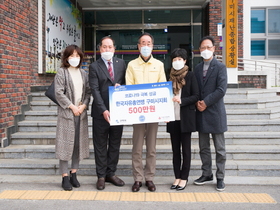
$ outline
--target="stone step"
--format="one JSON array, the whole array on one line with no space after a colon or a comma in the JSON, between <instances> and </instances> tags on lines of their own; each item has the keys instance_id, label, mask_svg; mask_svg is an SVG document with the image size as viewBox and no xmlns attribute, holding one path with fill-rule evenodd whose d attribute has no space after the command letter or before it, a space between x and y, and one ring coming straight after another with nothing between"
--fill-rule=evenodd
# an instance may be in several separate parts
<instances>
[{"instance_id":1,"label":"stone step","mask_svg":"<svg viewBox=\"0 0 280 210\"><path fill-rule=\"evenodd\" d=\"M276 91L272 89L228 89L225 99L228 119L228 132L225 131L227 156L226 171L226 176L241 177L267 177L267 179L280 176L280 133L279 129L280 125L280 97L276 96ZM8 147L0 149L0 175L17 175L59 175L58 161L55 157L55 135L57 115L57 106L47 98L45 97L44 92L32 93L31 111L25 112L27 118L18 124L19 132L12 134L12 144ZM157 169L156 176L168 177L169 176L174 176L172 165L172 154L170 137L166 130L166 123L160 123L157 139ZM132 126L124 126L120 156L117 174L123 176L131 176L131 150ZM92 120L88 111L89 118L90 142L90 158L82 161L81 164L79 174L86 176L95 174L94 152L93 151L91 127ZM192 136L192 163L190 175L197 177L201 175L201 163L199 155L198 140L198 135L195 131ZM215 159L213 144L211 144L213 160ZM213 161L213 167L215 168L215 162Z\"/></svg>"},{"instance_id":2,"label":"stone step","mask_svg":"<svg viewBox=\"0 0 280 210\"><path fill-rule=\"evenodd\" d=\"M224 98L226 99L230 98L241 99L254 99L267 98L271 98L276 96L278 90L273 88L269 89L265 89L247 88L242 88L238 89L234 88L228 88L226 94ZM45 95L43 91L41 92L31 92L31 95L32 97L37 99L38 100L44 100L48 99Z\"/></svg>"},{"instance_id":3,"label":"stone step","mask_svg":"<svg viewBox=\"0 0 280 210\"><path fill-rule=\"evenodd\" d=\"M280 145L226 145L227 156L227 160L280 160ZM55 159L55 145L11 145L8 147L0 149L1 159L32 159L36 158L43 159ZM172 160L172 151L170 143L169 145L157 145L157 160ZM120 152L120 160L131 160L132 145L121 145ZM197 144L192 146L192 160L200 160L199 152L199 148ZM94 154L93 145L90 145L90 159L94 159ZM213 145L211 145L212 157L215 160L215 150ZM144 147L144 155L145 153L145 145ZM145 158L145 155L142 156Z\"/></svg>"},{"instance_id":4,"label":"stone step","mask_svg":"<svg viewBox=\"0 0 280 210\"><path fill-rule=\"evenodd\" d=\"M230 144L237 145L280 145L280 132L274 131L276 132L252 132L247 131L243 132L225 132L225 136L226 142L229 146ZM11 135L12 139L12 144L15 145L29 145L27 144L34 145L54 145L55 141L56 133L54 132L17 132ZM170 144L170 135L166 132L160 132L159 130L157 137L157 144L159 145ZM124 131L122 137L122 145L132 145L132 131ZM192 144L197 143L198 139L198 133L194 132L192 135ZM92 144L92 132L89 133L90 144ZM278 129L279 131L279 126Z\"/></svg>"},{"instance_id":5,"label":"stone step","mask_svg":"<svg viewBox=\"0 0 280 210\"><path fill-rule=\"evenodd\" d=\"M274 131L276 132L279 131L280 121L280 120L257 120L253 121L249 120L237 120L239 119L235 120L228 121L228 131L231 132L254 131L252 132L265 131L271 132ZM25 120L18 123L18 131L21 132L38 132L42 133L47 132L56 132L56 126L57 122L52 120L53 121L43 121ZM159 123L158 131L163 133L166 132L166 123L162 122L163 123ZM124 132L132 132L133 130L132 126L130 125L125 125L124 128ZM92 130L92 120L90 117L88 120L89 126L88 128L91 133Z\"/></svg>"},{"instance_id":6,"label":"stone step","mask_svg":"<svg viewBox=\"0 0 280 210\"><path fill-rule=\"evenodd\" d=\"M0 159L0 168L1 166L0 174L5 175L9 174L14 175L57 175L59 174L58 163L59 161L56 159ZM228 160L226 163L226 176L257 176L276 177L280 177L280 166L279 161L274 161L266 160L262 161L256 160ZM156 176L173 176L174 174L171 160L157 160L156 167ZM94 160L90 159L84 159L80 163L79 175L96 175L95 170L95 165ZM132 171L131 160L119 160L118 166L117 175L124 176L132 176ZM200 160L192 160L191 165L190 176L201 176L201 164ZM214 169L213 173L215 173L215 163L213 160L213 169Z\"/></svg>"},{"instance_id":7,"label":"stone step","mask_svg":"<svg viewBox=\"0 0 280 210\"><path fill-rule=\"evenodd\" d=\"M227 119L228 121L235 120L248 120L246 119L255 120L259 120L276 119L280 119L280 107L273 107L275 108L266 109L268 108L254 109L233 109L229 109L226 111L227 115Z\"/></svg>"},{"instance_id":8,"label":"stone step","mask_svg":"<svg viewBox=\"0 0 280 210\"><path fill-rule=\"evenodd\" d=\"M277 132L279 131L280 123L280 119L254 119L253 121L249 115L246 120L237 119L233 120L228 120L227 125L228 123L228 131L231 132L246 132L244 131L253 132L261 132L259 131L268 132ZM56 128L56 120L42 120L39 116L39 120L25 120L18 123L19 131L22 132L55 132ZM159 123L159 127L158 130L162 132L166 132L166 123L162 122L163 123ZM124 126L124 131L131 131L133 130L132 126L128 125ZM89 124L89 131L93 130L92 129L92 120L90 116L88 120Z\"/></svg>"},{"instance_id":9,"label":"stone step","mask_svg":"<svg viewBox=\"0 0 280 210\"><path fill-rule=\"evenodd\" d=\"M228 126L228 131L233 132L274 132L278 132L279 130L280 123L280 119L276 119L258 120L251 120L249 115L247 118L247 120L228 120L227 124Z\"/></svg>"},{"instance_id":10,"label":"stone step","mask_svg":"<svg viewBox=\"0 0 280 210\"><path fill-rule=\"evenodd\" d=\"M275 97L275 96L271 98L250 99L241 99L231 98L227 98L224 100L226 108L226 110L233 109L259 109L266 108L279 107L280 105L280 98L279 96Z\"/></svg>"},{"instance_id":11,"label":"stone step","mask_svg":"<svg viewBox=\"0 0 280 210\"><path fill-rule=\"evenodd\" d=\"M33 100L31 101L43 101L48 102L48 105L52 105L56 106L56 104L52 102L49 98L45 96L45 92L31 92L30 95L31 95ZM91 99L90 103L92 102L93 98L92 96Z\"/></svg>"},{"instance_id":12,"label":"stone step","mask_svg":"<svg viewBox=\"0 0 280 210\"><path fill-rule=\"evenodd\" d=\"M251 88L253 89L247 88L239 88L241 89L228 88L225 96L225 100L229 98L234 99L252 99L269 98L276 97L277 95L277 89L261 89Z\"/></svg>"},{"instance_id":13,"label":"stone step","mask_svg":"<svg viewBox=\"0 0 280 210\"><path fill-rule=\"evenodd\" d=\"M227 110L234 109L256 109L263 108L280 107L280 96L276 95L277 90L275 89L228 89L226 94L224 98L225 104ZM38 92L36 93L31 93L33 100L31 103L32 107L32 110L37 111L47 111L49 110L56 111L57 107L55 103L51 102L44 94L44 92Z\"/></svg>"},{"instance_id":14,"label":"stone step","mask_svg":"<svg viewBox=\"0 0 280 210\"><path fill-rule=\"evenodd\" d=\"M226 110L235 109L257 109L266 108L279 107L280 105L280 98L279 96L277 97L270 98L250 99L243 99L227 98L224 100L226 108ZM56 111L57 109L57 105L46 98L43 100L44 99L39 100L38 101L36 97L32 99L34 100L32 102L31 100L32 111ZM88 110L91 110L90 106Z\"/></svg>"},{"instance_id":15,"label":"stone step","mask_svg":"<svg viewBox=\"0 0 280 210\"><path fill-rule=\"evenodd\" d=\"M240 120L253 119L259 119L257 120L266 119L280 119L280 107L274 107L270 108L252 109L228 109L227 112L227 118L229 121L238 119ZM45 111L29 111L25 112L25 120L34 121L56 121L57 119L57 111L55 110L47 110ZM88 111L88 116L90 121L91 120L90 113L90 111Z\"/></svg>"},{"instance_id":16,"label":"stone step","mask_svg":"<svg viewBox=\"0 0 280 210\"><path fill-rule=\"evenodd\" d=\"M54 120L50 121L43 121L25 120L18 123L18 131L21 132L55 132L56 130L57 121ZM166 123L162 122L160 123L159 124L158 131L166 132ZM123 131L133 131L133 127L130 125L124 125ZM92 130L92 117L88 118L88 128L91 133Z\"/></svg>"}]
</instances>

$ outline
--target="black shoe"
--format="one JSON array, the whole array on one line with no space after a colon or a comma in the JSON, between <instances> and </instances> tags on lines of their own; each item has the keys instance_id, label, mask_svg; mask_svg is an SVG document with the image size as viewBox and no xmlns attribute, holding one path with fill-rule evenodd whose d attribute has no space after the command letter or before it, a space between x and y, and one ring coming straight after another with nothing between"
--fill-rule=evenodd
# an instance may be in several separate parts
<instances>
[{"instance_id":1,"label":"black shoe","mask_svg":"<svg viewBox=\"0 0 280 210\"><path fill-rule=\"evenodd\" d=\"M224 191L225 189L225 185L223 179L217 179L217 185L216 190L220 191Z\"/></svg>"},{"instance_id":2,"label":"black shoe","mask_svg":"<svg viewBox=\"0 0 280 210\"><path fill-rule=\"evenodd\" d=\"M71 191L72 189L72 185L71 184L68 176L64 176L63 178L62 176L62 188L66 191Z\"/></svg>"},{"instance_id":3,"label":"black shoe","mask_svg":"<svg viewBox=\"0 0 280 210\"><path fill-rule=\"evenodd\" d=\"M187 184L186 182L185 186L180 186L178 185L176 189L177 191L184 190L186 188Z\"/></svg>"},{"instance_id":4,"label":"black shoe","mask_svg":"<svg viewBox=\"0 0 280 210\"><path fill-rule=\"evenodd\" d=\"M107 177L105 178L105 182L108 182L114 184L116 186L124 186L125 184L123 180L122 180L118 177L114 175L115 176Z\"/></svg>"},{"instance_id":5,"label":"black shoe","mask_svg":"<svg viewBox=\"0 0 280 210\"><path fill-rule=\"evenodd\" d=\"M204 185L205 184L213 181L213 174L209 176L202 176L194 181L194 184L199 185Z\"/></svg>"},{"instance_id":6,"label":"black shoe","mask_svg":"<svg viewBox=\"0 0 280 210\"><path fill-rule=\"evenodd\" d=\"M105 188L105 178L101 177L102 178L98 178L96 185L96 188L99 190L104 190Z\"/></svg>"},{"instance_id":7,"label":"black shoe","mask_svg":"<svg viewBox=\"0 0 280 210\"><path fill-rule=\"evenodd\" d=\"M71 183L73 187L77 188L80 187L80 184L78 180L77 179L76 171L75 173L71 173L71 170L70 172L70 183Z\"/></svg>"},{"instance_id":8,"label":"black shoe","mask_svg":"<svg viewBox=\"0 0 280 210\"><path fill-rule=\"evenodd\" d=\"M172 189L172 190L177 188L179 186L177 185L173 185L169 188L171 189Z\"/></svg>"},{"instance_id":9,"label":"black shoe","mask_svg":"<svg viewBox=\"0 0 280 210\"><path fill-rule=\"evenodd\" d=\"M184 190L186 188L188 181L187 179L186 182L184 186L180 186L179 184L182 183L180 182L185 180L181 180L176 189L177 191Z\"/></svg>"},{"instance_id":10,"label":"black shoe","mask_svg":"<svg viewBox=\"0 0 280 210\"><path fill-rule=\"evenodd\" d=\"M154 181L146 181L146 186L147 186L149 191L153 192L156 191L156 187L153 182Z\"/></svg>"},{"instance_id":11,"label":"black shoe","mask_svg":"<svg viewBox=\"0 0 280 210\"><path fill-rule=\"evenodd\" d=\"M132 187L132 192L138 192L139 191L141 186L142 186L142 182L136 181L135 182Z\"/></svg>"}]
</instances>

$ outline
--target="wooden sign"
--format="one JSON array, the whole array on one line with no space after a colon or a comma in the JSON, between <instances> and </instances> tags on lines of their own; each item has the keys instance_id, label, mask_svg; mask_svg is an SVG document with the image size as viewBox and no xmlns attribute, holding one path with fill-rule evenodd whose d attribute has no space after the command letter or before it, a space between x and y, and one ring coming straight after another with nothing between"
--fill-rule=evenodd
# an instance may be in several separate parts
<instances>
[{"instance_id":1,"label":"wooden sign","mask_svg":"<svg viewBox=\"0 0 280 210\"><path fill-rule=\"evenodd\" d=\"M226 0L226 16L225 20L226 30L225 36L226 44L225 52L226 58L226 66L229 68L235 68L237 67L238 57L238 0Z\"/></svg>"}]
</instances>

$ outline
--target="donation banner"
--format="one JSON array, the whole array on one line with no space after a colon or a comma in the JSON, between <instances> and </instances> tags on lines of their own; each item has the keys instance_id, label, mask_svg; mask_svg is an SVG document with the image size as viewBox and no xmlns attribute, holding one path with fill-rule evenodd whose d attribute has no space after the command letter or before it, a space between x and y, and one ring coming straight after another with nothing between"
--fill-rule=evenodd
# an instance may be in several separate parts
<instances>
[{"instance_id":1,"label":"donation banner","mask_svg":"<svg viewBox=\"0 0 280 210\"><path fill-rule=\"evenodd\" d=\"M173 97L172 82L163 82L159 83L153 83L133 85L127 85L115 87L109 87L110 113L110 125L117 125L136 124L158 122L173 121L175 120L174 113L174 107L172 99Z\"/></svg>"}]
</instances>

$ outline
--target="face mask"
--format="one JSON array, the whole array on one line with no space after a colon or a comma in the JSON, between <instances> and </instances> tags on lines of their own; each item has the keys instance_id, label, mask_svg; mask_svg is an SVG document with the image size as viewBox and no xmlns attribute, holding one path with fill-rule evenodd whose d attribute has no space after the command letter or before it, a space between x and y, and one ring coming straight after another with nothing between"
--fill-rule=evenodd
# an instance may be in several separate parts
<instances>
[{"instance_id":1,"label":"face mask","mask_svg":"<svg viewBox=\"0 0 280 210\"><path fill-rule=\"evenodd\" d=\"M70 58L68 61L71 66L73 67L77 67L78 66L80 62L80 58Z\"/></svg>"},{"instance_id":2,"label":"face mask","mask_svg":"<svg viewBox=\"0 0 280 210\"><path fill-rule=\"evenodd\" d=\"M114 54L113 52L104 52L100 54L102 55L101 56L103 59L109 61L107 60L111 60Z\"/></svg>"},{"instance_id":3,"label":"face mask","mask_svg":"<svg viewBox=\"0 0 280 210\"><path fill-rule=\"evenodd\" d=\"M147 46L143 46L145 47L141 47L140 52L143 57L149 57L151 54L152 50L153 49Z\"/></svg>"},{"instance_id":4,"label":"face mask","mask_svg":"<svg viewBox=\"0 0 280 210\"><path fill-rule=\"evenodd\" d=\"M213 56L213 52L209 50L205 49L207 50L202 51L201 54L202 57L207 60L211 58Z\"/></svg>"},{"instance_id":5,"label":"face mask","mask_svg":"<svg viewBox=\"0 0 280 210\"><path fill-rule=\"evenodd\" d=\"M176 70L180 70L184 67L185 63L183 60L177 60L173 62L172 63L172 67Z\"/></svg>"}]
</instances>

